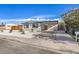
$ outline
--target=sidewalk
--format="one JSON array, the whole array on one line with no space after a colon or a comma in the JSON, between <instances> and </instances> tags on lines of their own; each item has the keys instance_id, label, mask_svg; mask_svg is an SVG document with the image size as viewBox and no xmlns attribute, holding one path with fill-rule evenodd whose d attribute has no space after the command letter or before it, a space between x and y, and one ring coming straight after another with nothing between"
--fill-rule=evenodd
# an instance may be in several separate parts
<instances>
[{"instance_id":1,"label":"sidewalk","mask_svg":"<svg viewBox=\"0 0 79 59\"><path fill-rule=\"evenodd\" d=\"M61 53L65 53L63 54L70 53L79 53L79 45L75 42L73 41L71 37L67 34L61 31L57 31L59 32L56 32L56 40L54 39L47 39L47 40L40 38L32 37L34 38L27 38L23 37L25 38L21 37L7 36L8 35L2 36L4 35L0 35L0 37L5 38L8 40L11 39L9 40L16 41L26 44L32 45L34 47L38 47L36 48L48 50L52 52ZM54 32L54 34L55 34L55 33ZM8 38L9 38L10 39L8 39Z\"/></svg>"}]
</instances>

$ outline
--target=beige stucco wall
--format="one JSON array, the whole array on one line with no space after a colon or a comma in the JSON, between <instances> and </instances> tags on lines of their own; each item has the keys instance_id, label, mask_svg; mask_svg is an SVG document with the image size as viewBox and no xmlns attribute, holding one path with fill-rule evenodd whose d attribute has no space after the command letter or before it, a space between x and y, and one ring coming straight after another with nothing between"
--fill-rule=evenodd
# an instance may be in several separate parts
<instances>
[{"instance_id":1,"label":"beige stucco wall","mask_svg":"<svg viewBox=\"0 0 79 59\"><path fill-rule=\"evenodd\" d=\"M48 30L50 28L57 24L59 23L56 22L45 22L41 23L41 29L44 30L46 24Z\"/></svg>"}]
</instances>

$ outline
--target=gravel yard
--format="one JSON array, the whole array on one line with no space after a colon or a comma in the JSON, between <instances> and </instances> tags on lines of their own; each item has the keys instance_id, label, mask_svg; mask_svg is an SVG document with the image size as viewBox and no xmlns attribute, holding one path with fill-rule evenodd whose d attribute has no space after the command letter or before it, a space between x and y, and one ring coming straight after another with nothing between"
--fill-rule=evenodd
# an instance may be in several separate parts
<instances>
[{"instance_id":1,"label":"gravel yard","mask_svg":"<svg viewBox=\"0 0 79 59\"><path fill-rule=\"evenodd\" d=\"M47 50L37 48L32 46L28 44L23 43L18 41L14 41L10 39L6 39L6 37L2 38L0 38L0 54L47 54L54 53L56 52L45 51Z\"/></svg>"}]
</instances>

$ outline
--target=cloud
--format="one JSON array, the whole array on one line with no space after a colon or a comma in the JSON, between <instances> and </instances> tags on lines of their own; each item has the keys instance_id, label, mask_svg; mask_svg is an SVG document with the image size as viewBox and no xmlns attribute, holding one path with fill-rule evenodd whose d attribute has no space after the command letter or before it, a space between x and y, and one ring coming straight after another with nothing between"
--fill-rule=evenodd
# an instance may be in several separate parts
<instances>
[{"instance_id":1,"label":"cloud","mask_svg":"<svg viewBox=\"0 0 79 59\"><path fill-rule=\"evenodd\" d=\"M41 15L37 16L33 16L30 18L49 18L56 17L56 15Z\"/></svg>"},{"instance_id":2,"label":"cloud","mask_svg":"<svg viewBox=\"0 0 79 59\"><path fill-rule=\"evenodd\" d=\"M18 21L24 21L24 19L1 19L0 22L10 22L15 21L13 22Z\"/></svg>"},{"instance_id":3,"label":"cloud","mask_svg":"<svg viewBox=\"0 0 79 59\"><path fill-rule=\"evenodd\" d=\"M30 20L35 21L53 21L55 19L52 19L56 17L56 15L40 15L38 16L33 16L27 19L24 20L28 21L32 21Z\"/></svg>"},{"instance_id":4,"label":"cloud","mask_svg":"<svg viewBox=\"0 0 79 59\"><path fill-rule=\"evenodd\" d=\"M57 21L61 20L61 18L49 19L34 19L28 18L30 19L25 19L25 21Z\"/></svg>"}]
</instances>

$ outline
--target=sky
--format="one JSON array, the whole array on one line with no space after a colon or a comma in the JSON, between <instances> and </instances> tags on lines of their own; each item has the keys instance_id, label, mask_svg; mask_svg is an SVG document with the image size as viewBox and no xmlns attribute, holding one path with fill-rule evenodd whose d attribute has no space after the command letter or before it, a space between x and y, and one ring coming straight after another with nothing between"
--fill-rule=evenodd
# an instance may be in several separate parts
<instances>
[{"instance_id":1,"label":"sky","mask_svg":"<svg viewBox=\"0 0 79 59\"><path fill-rule=\"evenodd\" d=\"M64 14L62 13L66 12L71 9L75 8L79 8L79 4L0 4L0 19L8 19L6 20L10 19L14 19L12 20L19 19L24 19L38 17L46 17L55 18L59 18L61 14Z\"/></svg>"}]
</instances>

